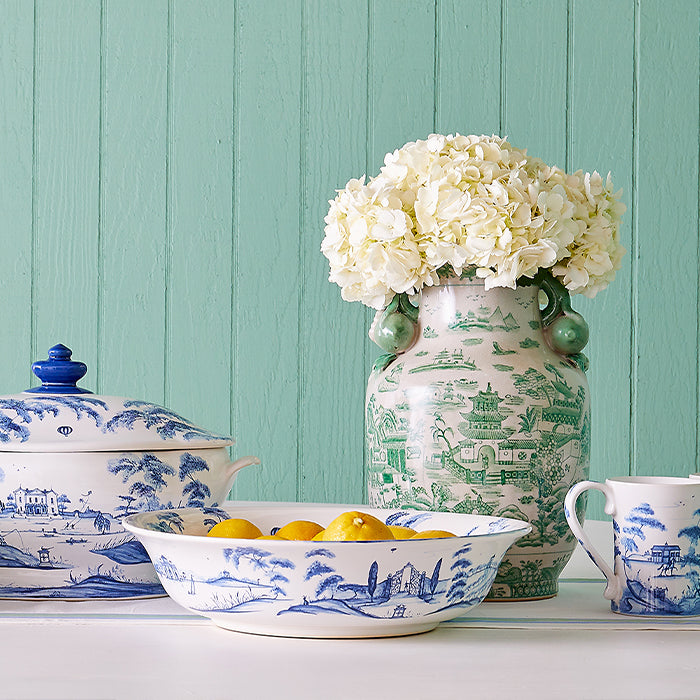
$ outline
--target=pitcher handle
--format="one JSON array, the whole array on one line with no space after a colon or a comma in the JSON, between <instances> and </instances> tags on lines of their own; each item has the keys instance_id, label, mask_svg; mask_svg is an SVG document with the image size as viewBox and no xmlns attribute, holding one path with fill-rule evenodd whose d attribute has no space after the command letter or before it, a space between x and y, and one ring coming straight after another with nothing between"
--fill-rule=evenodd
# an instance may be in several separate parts
<instances>
[{"instance_id":1,"label":"pitcher handle","mask_svg":"<svg viewBox=\"0 0 700 700\"><path fill-rule=\"evenodd\" d=\"M596 566L605 576L607 580L607 585L603 596L609 600L619 599L621 592L621 585L613 570L601 555L592 545L580 522L576 513L576 502L581 494L590 489L600 490L606 497L605 512L609 515L614 512L614 503L611 491L607 485L592 481L582 481L572 486L565 497L564 506L566 519L571 530L589 557Z\"/></svg>"}]
</instances>

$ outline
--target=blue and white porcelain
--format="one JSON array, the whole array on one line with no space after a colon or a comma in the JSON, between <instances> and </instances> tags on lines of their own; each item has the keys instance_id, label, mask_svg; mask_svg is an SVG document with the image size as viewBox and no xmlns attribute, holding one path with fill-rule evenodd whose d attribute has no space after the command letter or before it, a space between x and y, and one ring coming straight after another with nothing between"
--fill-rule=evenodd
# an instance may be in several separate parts
<instances>
[{"instance_id":1,"label":"blue and white porcelain","mask_svg":"<svg viewBox=\"0 0 700 700\"><path fill-rule=\"evenodd\" d=\"M208 431L157 404L117 397L95 395L76 385L88 367L71 359L71 351L61 344L49 349L49 358L32 366L42 385L18 394L0 397L0 598L62 599L133 598L165 594L142 545L122 527L121 518L139 511L188 506L214 507L225 499L240 468L260 461L250 456L231 463L228 448L234 440Z\"/></svg>"},{"instance_id":2,"label":"blue and white porcelain","mask_svg":"<svg viewBox=\"0 0 700 700\"><path fill-rule=\"evenodd\" d=\"M582 481L571 488L565 500L565 512L570 528L591 559L608 580L603 597L611 601L612 612L644 616L700 616L700 554L697 550L700 544L700 479L665 477L617 477L602 482ZM581 525L576 509L578 497L590 489L601 491L606 497L605 512L612 516L614 563L613 569L592 546Z\"/></svg>"},{"instance_id":3,"label":"blue and white porcelain","mask_svg":"<svg viewBox=\"0 0 700 700\"><path fill-rule=\"evenodd\" d=\"M166 591L179 605L211 619L218 626L237 631L279 636L330 638L396 636L428 631L443 621L462 616L484 599L493 582L500 562L508 546L531 531L529 523L518 520L480 515L372 509L362 506L291 503L251 504L230 502L216 509L168 509L129 516L123 524L145 545ZM227 517L247 518L267 534L294 520L311 520L325 527L338 515L349 510L362 510L389 524L409 526L419 530L444 529L459 535L453 538L382 541L295 541L237 539L205 536L214 524Z\"/></svg>"}]
</instances>

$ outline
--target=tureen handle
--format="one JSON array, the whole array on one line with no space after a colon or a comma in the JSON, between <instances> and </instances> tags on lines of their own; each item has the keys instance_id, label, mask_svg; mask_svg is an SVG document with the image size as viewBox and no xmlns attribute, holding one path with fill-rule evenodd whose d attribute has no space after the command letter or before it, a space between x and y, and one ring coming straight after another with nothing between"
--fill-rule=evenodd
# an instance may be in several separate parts
<instances>
[{"instance_id":1,"label":"tureen handle","mask_svg":"<svg viewBox=\"0 0 700 700\"><path fill-rule=\"evenodd\" d=\"M32 364L32 371L42 382L41 386L25 390L34 393L69 394L86 394L93 393L75 385L87 373L87 364L71 360L72 350L61 343L49 348L47 360L37 361Z\"/></svg>"},{"instance_id":2,"label":"tureen handle","mask_svg":"<svg viewBox=\"0 0 700 700\"><path fill-rule=\"evenodd\" d=\"M231 477L244 467L255 464L258 465L261 463L258 457L252 456L246 456L240 458L234 462L230 463L227 469L228 477Z\"/></svg>"}]
</instances>

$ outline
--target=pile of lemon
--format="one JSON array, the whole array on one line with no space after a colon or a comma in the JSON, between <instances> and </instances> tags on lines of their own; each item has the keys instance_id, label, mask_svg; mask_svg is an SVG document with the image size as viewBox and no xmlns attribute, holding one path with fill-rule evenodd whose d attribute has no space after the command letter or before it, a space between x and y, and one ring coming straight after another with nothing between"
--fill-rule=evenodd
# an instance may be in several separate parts
<instances>
[{"instance_id":1,"label":"pile of lemon","mask_svg":"<svg viewBox=\"0 0 700 700\"><path fill-rule=\"evenodd\" d=\"M325 528L315 522L304 520L295 520L286 524L271 535L264 535L260 528L248 520L240 518L232 518L219 522L208 532L208 536L249 539L279 540L334 541L369 541L442 538L455 537L453 533L442 530L427 530L419 532L410 528L385 524L374 516L358 511L347 511L338 516Z\"/></svg>"}]
</instances>

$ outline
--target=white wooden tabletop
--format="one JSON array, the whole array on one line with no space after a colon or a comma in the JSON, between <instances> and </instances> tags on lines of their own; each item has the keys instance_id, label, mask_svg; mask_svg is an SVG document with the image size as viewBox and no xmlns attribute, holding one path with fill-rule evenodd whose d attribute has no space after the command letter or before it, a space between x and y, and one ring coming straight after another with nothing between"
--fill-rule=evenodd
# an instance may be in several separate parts
<instances>
[{"instance_id":1,"label":"white wooden tabletop","mask_svg":"<svg viewBox=\"0 0 700 700\"><path fill-rule=\"evenodd\" d=\"M248 635L219 629L203 618L191 614L166 598L135 601L0 601L0 698L11 700L82 700L184 698L214 700L227 698L266 699L322 698L331 700L385 698L535 698L687 700L700 698L700 618L655 621L612 614L602 595L604 583L583 552L577 551L562 577L559 596L549 600L524 603L483 603L468 615L425 634L395 638L351 640L289 639ZM610 537L609 523L587 523L587 529L600 545Z\"/></svg>"}]
</instances>

